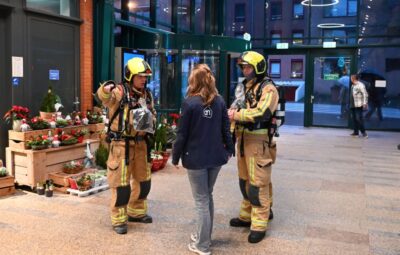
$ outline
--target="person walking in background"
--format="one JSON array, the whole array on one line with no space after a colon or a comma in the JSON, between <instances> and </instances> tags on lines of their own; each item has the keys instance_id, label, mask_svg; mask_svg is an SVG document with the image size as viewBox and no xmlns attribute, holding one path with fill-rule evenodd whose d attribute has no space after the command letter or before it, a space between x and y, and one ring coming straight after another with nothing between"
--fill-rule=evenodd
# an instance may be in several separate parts
<instances>
[{"instance_id":1,"label":"person walking in background","mask_svg":"<svg viewBox=\"0 0 400 255\"><path fill-rule=\"evenodd\" d=\"M197 213L197 229L190 236L191 241L188 247L190 250L198 254L211 254L210 248L214 214L213 192L213 188L222 165L226 164L231 155L234 153L234 146L230 135L229 126L229 120L227 114L227 109L223 98L219 96L215 84L215 79L211 72L210 68L205 64L198 64L192 71L189 77L189 85L187 91L187 97L182 105L182 113L177 134L177 138L173 147L172 160L172 164L178 168L179 161L181 158L183 167L187 168L188 175L193 197L195 201Z\"/></svg>"},{"instance_id":2,"label":"person walking in background","mask_svg":"<svg viewBox=\"0 0 400 255\"><path fill-rule=\"evenodd\" d=\"M377 111L377 116L380 121L384 120L383 119L382 110L382 106L386 92L386 87L376 87L376 80L374 80L370 87L368 91L369 95L369 110L365 116L365 120L369 120L374 112Z\"/></svg>"},{"instance_id":3,"label":"person walking in background","mask_svg":"<svg viewBox=\"0 0 400 255\"><path fill-rule=\"evenodd\" d=\"M353 133L350 135L354 137L359 136L359 130L364 138L369 138L365 130L363 116L363 110L368 110L368 94L366 90L365 86L359 79L359 77L356 73L351 76L352 87L351 85L350 102L350 106L353 122Z\"/></svg>"}]
</instances>

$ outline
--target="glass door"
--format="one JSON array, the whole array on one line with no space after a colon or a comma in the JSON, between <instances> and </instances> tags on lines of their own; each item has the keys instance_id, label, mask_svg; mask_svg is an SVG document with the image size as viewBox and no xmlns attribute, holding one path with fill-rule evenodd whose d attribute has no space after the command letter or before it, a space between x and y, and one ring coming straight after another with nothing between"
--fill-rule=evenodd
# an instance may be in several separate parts
<instances>
[{"instance_id":1,"label":"glass door","mask_svg":"<svg viewBox=\"0 0 400 255\"><path fill-rule=\"evenodd\" d=\"M349 100L350 74L353 73L354 60L351 54L339 54L332 55L326 54L324 55L311 55L311 59L313 66L311 69L313 73L312 80L311 79L312 85L310 99L312 115L312 125L319 126L324 126L347 127L349 124Z\"/></svg>"}]
</instances>

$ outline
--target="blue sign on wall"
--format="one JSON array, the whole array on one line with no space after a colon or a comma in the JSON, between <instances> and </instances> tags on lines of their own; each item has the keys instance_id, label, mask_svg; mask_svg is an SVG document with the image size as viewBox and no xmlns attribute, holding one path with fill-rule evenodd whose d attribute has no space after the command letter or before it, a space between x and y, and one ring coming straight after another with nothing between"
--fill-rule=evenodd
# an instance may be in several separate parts
<instances>
[{"instance_id":1,"label":"blue sign on wall","mask_svg":"<svg viewBox=\"0 0 400 255\"><path fill-rule=\"evenodd\" d=\"M13 77L12 80L12 85L14 86L18 86L20 82L20 78L16 77Z\"/></svg>"},{"instance_id":2,"label":"blue sign on wall","mask_svg":"<svg viewBox=\"0 0 400 255\"><path fill-rule=\"evenodd\" d=\"M49 80L59 80L59 70L49 70Z\"/></svg>"}]
</instances>

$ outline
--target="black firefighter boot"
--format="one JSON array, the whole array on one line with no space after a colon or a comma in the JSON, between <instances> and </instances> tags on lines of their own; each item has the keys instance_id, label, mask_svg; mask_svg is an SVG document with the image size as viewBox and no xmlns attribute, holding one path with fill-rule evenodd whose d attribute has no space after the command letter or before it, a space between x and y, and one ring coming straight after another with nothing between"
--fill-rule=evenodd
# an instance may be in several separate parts
<instances>
[{"instance_id":1,"label":"black firefighter boot","mask_svg":"<svg viewBox=\"0 0 400 255\"><path fill-rule=\"evenodd\" d=\"M151 216L146 214L145 216L138 218L133 217L129 216L128 217L128 221L131 222L144 223L148 224L146 223L152 223L152 218Z\"/></svg>"},{"instance_id":2,"label":"black firefighter boot","mask_svg":"<svg viewBox=\"0 0 400 255\"><path fill-rule=\"evenodd\" d=\"M127 232L128 227L126 223L125 224L117 225L118 226L113 226L113 230L118 234L126 234Z\"/></svg>"},{"instance_id":3,"label":"black firefighter boot","mask_svg":"<svg viewBox=\"0 0 400 255\"><path fill-rule=\"evenodd\" d=\"M230 226L235 227L250 227L251 223L252 222L247 222L242 220L239 218L232 218L230 221Z\"/></svg>"},{"instance_id":4,"label":"black firefighter boot","mask_svg":"<svg viewBox=\"0 0 400 255\"><path fill-rule=\"evenodd\" d=\"M257 243L259 242L265 237L266 231L255 231L251 230L249 235L248 238L248 242L251 243Z\"/></svg>"}]
</instances>

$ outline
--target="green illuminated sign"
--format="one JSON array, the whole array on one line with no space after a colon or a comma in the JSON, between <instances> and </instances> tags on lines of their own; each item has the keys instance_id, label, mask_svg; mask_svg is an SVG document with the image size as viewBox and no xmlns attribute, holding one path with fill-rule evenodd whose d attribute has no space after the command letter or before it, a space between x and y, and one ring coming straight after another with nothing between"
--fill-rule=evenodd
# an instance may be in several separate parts
<instances>
[{"instance_id":1,"label":"green illuminated sign","mask_svg":"<svg viewBox=\"0 0 400 255\"><path fill-rule=\"evenodd\" d=\"M338 80L339 78L339 74L335 73L333 74L324 74L324 80Z\"/></svg>"}]
</instances>

